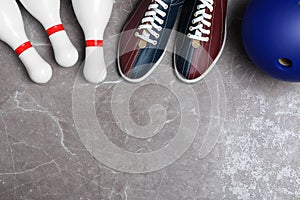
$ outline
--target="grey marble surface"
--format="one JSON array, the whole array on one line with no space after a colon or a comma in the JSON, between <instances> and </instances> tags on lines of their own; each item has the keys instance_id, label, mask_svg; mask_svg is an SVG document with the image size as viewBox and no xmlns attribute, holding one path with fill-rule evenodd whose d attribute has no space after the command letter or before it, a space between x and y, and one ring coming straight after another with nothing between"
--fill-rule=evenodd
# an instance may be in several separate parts
<instances>
[{"instance_id":1,"label":"grey marble surface","mask_svg":"<svg viewBox=\"0 0 300 200\"><path fill-rule=\"evenodd\" d=\"M62 0L62 17L66 30L81 56L80 61L73 69L63 69L54 62L52 50L46 35L41 26L26 12L22 10L28 36L40 53L53 67L53 78L47 85L37 85L32 83L14 52L1 41L0 46L0 200L25 199L118 199L139 200L240 199L272 199L293 200L300 199L300 88L298 83L286 83L275 80L265 75L248 60L243 50L240 33L242 15L247 1L231 0L229 11L229 20L227 44L220 61L216 67L204 81L191 86L182 83L175 78L171 63L172 38L168 48L168 52L162 63L148 80L139 84L129 84L122 80L117 73L115 61L117 37L122 25L138 0L117 0L106 32L105 55L108 66L108 76L104 83L96 86L83 81L81 64L84 56L84 37L73 13L70 0Z\"/></svg>"}]
</instances>

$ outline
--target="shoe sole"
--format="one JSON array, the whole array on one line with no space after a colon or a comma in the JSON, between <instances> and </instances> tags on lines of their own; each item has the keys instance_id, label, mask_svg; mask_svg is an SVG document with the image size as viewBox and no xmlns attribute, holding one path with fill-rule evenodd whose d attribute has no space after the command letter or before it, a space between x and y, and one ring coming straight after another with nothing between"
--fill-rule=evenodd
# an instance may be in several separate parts
<instances>
[{"instance_id":1,"label":"shoe sole","mask_svg":"<svg viewBox=\"0 0 300 200\"><path fill-rule=\"evenodd\" d=\"M227 26L228 20L226 16L225 23L225 30L223 42L222 46L219 53L218 54L216 58L213 62L203 74L199 77L195 79L189 80L184 77L178 72L176 64L176 54L174 54L173 59L174 64L175 72L178 78L182 81L189 84L198 82L204 79L210 72L215 66L219 60L222 54L226 43L227 33ZM176 52L176 45L174 48L174 52Z\"/></svg>"}]
</instances>

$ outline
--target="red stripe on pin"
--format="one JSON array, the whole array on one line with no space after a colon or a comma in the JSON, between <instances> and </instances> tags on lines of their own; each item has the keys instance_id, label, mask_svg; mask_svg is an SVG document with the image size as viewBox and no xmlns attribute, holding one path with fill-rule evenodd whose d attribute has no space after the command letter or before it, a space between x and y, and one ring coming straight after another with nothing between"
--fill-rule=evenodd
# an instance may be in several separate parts
<instances>
[{"instance_id":1,"label":"red stripe on pin","mask_svg":"<svg viewBox=\"0 0 300 200\"><path fill-rule=\"evenodd\" d=\"M63 25L61 24L57 25L56 25L52 27L51 27L48 29L46 31L48 35L48 36L52 36L51 35L56 33L60 31L63 31L64 29Z\"/></svg>"},{"instance_id":2,"label":"red stripe on pin","mask_svg":"<svg viewBox=\"0 0 300 200\"><path fill-rule=\"evenodd\" d=\"M86 40L86 47L103 47L103 40Z\"/></svg>"},{"instance_id":3,"label":"red stripe on pin","mask_svg":"<svg viewBox=\"0 0 300 200\"><path fill-rule=\"evenodd\" d=\"M18 48L15 49L16 54L19 56L25 51L33 46L31 44L28 40L28 42L26 42L18 47Z\"/></svg>"}]
</instances>

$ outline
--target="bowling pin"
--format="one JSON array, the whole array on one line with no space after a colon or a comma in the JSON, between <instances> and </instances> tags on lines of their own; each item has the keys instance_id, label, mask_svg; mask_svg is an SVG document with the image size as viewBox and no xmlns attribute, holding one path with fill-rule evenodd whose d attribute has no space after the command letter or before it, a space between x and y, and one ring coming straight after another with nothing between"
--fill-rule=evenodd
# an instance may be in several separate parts
<instances>
[{"instance_id":1,"label":"bowling pin","mask_svg":"<svg viewBox=\"0 0 300 200\"><path fill-rule=\"evenodd\" d=\"M103 48L103 39L104 31L106 27L110 17L112 11L114 0L72 0L73 7L78 20L84 32L85 37L86 41L86 55L84 68L83 72L84 76L89 82L94 83L99 83L105 79L107 71L104 59Z\"/></svg>"},{"instance_id":2,"label":"bowling pin","mask_svg":"<svg viewBox=\"0 0 300 200\"><path fill-rule=\"evenodd\" d=\"M37 52L32 46L27 37L24 29L24 25L21 13L17 4L14 0L0 0L0 39L8 44L11 48L15 50L16 53L19 57L27 70L29 76L34 82L42 84L47 82L51 79L52 75L52 69L50 65L42 58L40 56Z\"/></svg>"},{"instance_id":3,"label":"bowling pin","mask_svg":"<svg viewBox=\"0 0 300 200\"><path fill-rule=\"evenodd\" d=\"M60 12L60 0L20 0L20 1L30 14L38 20L44 27L49 37L51 43L53 47L55 58L58 64L64 67L70 67L76 64L78 60L78 53L76 49L71 42L65 31L61 21Z\"/></svg>"}]
</instances>

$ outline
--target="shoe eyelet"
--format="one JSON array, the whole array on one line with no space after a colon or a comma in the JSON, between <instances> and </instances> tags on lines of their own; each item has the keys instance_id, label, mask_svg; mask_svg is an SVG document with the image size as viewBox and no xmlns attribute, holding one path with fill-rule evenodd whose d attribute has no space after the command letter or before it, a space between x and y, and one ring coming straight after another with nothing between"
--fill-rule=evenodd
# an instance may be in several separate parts
<instances>
[{"instance_id":1,"label":"shoe eyelet","mask_svg":"<svg viewBox=\"0 0 300 200\"><path fill-rule=\"evenodd\" d=\"M154 41L153 44L155 47L157 45L157 41Z\"/></svg>"}]
</instances>

